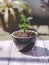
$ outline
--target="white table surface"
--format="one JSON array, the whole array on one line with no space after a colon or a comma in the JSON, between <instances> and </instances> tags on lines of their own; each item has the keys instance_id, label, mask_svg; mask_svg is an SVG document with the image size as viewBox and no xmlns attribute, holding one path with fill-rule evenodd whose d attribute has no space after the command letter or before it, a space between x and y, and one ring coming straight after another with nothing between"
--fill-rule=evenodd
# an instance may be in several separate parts
<instances>
[{"instance_id":1,"label":"white table surface","mask_svg":"<svg viewBox=\"0 0 49 65\"><path fill-rule=\"evenodd\" d=\"M49 40L37 40L35 45L32 49L32 50L26 53L23 53L19 52L18 48L17 47L11 39L11 41L9 40L3 40L5 41L0 41L0 65L49 65Z\"/></svg>"}]
</instances>

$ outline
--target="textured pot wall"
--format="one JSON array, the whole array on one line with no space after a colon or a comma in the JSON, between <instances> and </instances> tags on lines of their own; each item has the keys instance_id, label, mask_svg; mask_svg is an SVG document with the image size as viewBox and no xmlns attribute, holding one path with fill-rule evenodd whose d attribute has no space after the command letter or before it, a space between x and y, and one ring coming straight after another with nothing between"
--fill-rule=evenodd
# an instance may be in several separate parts
<instances>
[{"instance_id":1,"label":"textured pot wall","mask_svg":"<svg viewBox=\"0 0 49 65\"><path fill-rule=\"evenodd\" d=\"M27 2L29 6L32 10L32 14L42 17L49 17L49 13L48 8L44 13L41 6L44 5L41 0L23 0ZM46 2L46 0L43 1ZM46 6L45 7L46 9Z\"/></svg>"}]
</instances>

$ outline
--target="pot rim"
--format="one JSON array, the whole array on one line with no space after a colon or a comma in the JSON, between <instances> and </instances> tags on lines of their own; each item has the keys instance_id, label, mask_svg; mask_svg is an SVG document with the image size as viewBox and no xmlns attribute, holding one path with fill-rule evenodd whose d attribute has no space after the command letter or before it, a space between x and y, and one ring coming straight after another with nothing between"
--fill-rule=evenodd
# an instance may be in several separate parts
<instances>
[{"instance_id":1,"label":"pot rim","mask_svg":"<svg viewBox=\"0 0 49 65\"><path fill-rule=\"evenodd\" d=\"M17 38L22 38L20 39L25 38L30 38L33 36L28 37L22 37L14 36L14 34L18 31L14 31L12 34L12 37ZM38 35L37 31L29 30L25 30L28 32L32 32L36 34L34 36L33 37L38 36ZM19 29L19 31L20 31L20 30Z\"/></svg>"}]
</instances>

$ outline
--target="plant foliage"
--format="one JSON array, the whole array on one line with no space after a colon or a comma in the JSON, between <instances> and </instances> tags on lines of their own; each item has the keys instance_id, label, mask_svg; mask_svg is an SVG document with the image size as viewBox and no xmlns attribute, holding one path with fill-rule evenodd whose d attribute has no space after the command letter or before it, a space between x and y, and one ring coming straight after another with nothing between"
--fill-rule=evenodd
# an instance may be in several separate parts
<instances>
[{"instance_id":1,"label":"plant foliage","mask_svg":"<svg viewBox=\"0 0 49 65\"><path fill-rule=\"evenodd\" d=\"M23 14L21 14L20 24L19 25L20 29L24 30L24 31L28 29L29 29L30 23L29 22L34 18L32 17L28 17L28 18Z\"/></svg>"}]
</instances>

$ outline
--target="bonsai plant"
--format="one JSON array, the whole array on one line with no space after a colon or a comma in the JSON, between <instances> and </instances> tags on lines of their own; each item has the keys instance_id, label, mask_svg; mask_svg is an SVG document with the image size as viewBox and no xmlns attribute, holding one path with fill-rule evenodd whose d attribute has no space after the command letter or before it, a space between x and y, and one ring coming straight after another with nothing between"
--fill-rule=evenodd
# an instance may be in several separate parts
<instances>
[{"instance_id":1,"label":"bonsai plant","mask_svg":"<svg viewBox=\"0 0 49 65\"><path fill-rule=\"evenodd\" d=\"M30 25L30 21L34 18L32 17L28 17L28 18L23 14L21 14L20 25L19 23L20 30L24 31L23 32L21 36L22 37L30 36L27 34L29 33L25 31L28 30Z\"/></svg>"},{"instance_id":2,"label":"bonsai plant","mask_svg":"<svg viewBox=\"0 0 49 65\"><path fill-rule=\"evenodd\" d=\"M20 23L19 25L20 29L19 31L16 31L12 33L12 38L13 36L14 41L16 44L16 46L17 44L21 52L24 51L22 52L26 51L25 52L30 50L34 45L36 40L37 32L32 30L29 30L30 23L29 22L34 18L32 17L27 17L23 14L21 14Z\"/></svg>"},{"instance_id":3,"label":"bonsai plant","mask_svg":"<svg viewBox=\"0 0 49 65\"><path fill-rule=\"evenodd\" d=\"M6 0L4 0L4 3L0 5L0 12L2 13L0 13L3 27L3 29L11 33L19 28L17 24L19 24L20 14L23 10L28 10L29 12L29 9L26 2L25 2L21 0L19 1L20 0L16 1ZM17 21L17 22L16 23L16 21Z\"/></svg>"}]
</instances>

